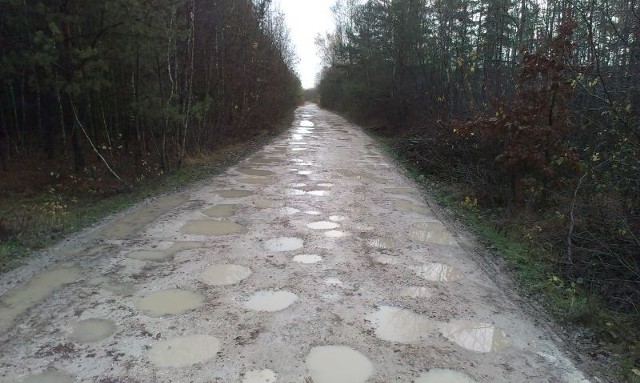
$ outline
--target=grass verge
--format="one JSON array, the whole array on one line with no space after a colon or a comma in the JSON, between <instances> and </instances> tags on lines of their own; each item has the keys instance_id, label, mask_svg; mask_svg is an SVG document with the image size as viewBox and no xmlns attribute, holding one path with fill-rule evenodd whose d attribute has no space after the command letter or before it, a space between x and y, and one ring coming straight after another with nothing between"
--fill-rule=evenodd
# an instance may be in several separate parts
<instances>
[{"instance_id":1,"label":"grass verge","mask_svg":"<svg viewBox=\"0 0 640 383\"><path fill-rule=\"evenodd\" d=\"M395 139L371 135L394 160L403 166L406 171L438 203L464 224L475 236L478 242L492 254L498 256L512 272L520 293L533 299L549 313L566 331L563 335L574 343L583 355L589 355L599 367L601 373L613 381L624 381L632 383L640 383L640 331L635 325L635 319L609 310L598 294L586 286L566 281L556 272L560 257L552 241L544 241L544 235L533 235L530 223L520 222L514 217L506 222L502 216L499 223L494 211L479 206L473 196L473 191L464 185L450 184L422 174L418 167L396 150Z\"/></svg>"},{"instance_id":2,"label":"grass verge","mask_svg":"<svg viewBox=\"0 0 640 383\"><path fill-rule=\"evenodd\" d=\"M249 155L255 152L291 125L293 112L287 119L283 120L275 131L257 136L245 142L228 145L205 155L187 158L181 168L144 181L138 184L131 190L107 196L96 194L79 196L52 190L44 190L26 195L19 194L3 195L0 199L0 273L16 268L28 257L36 251L46 247L75 232L92 225L110 215L119 212L136 204L151 196L175 192L186 188L197 182L219 174Z\"/></svg>"}]
</instances>

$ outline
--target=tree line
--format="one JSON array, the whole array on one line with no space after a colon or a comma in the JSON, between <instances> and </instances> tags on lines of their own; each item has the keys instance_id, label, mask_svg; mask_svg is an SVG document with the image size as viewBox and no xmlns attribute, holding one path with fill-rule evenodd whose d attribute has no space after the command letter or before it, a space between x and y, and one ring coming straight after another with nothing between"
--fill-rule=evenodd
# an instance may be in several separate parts
<instances>
[{"instance_id":1,"label":"tree line","mask_svg":"<svg viewBox=\"0 0 640 383\"><path fill-rule=\"evenodd\" d=\"M0 159L2 170L8 173L19 167L21 161L37 159L41 164L56 163L60 173L70 168L81 173L96 161L115 178L139 177L151 163L162 171L178 168L186 156L202 153L273 128L299 101L300 83L293 69L295 58L282 15L266 0L120 0L98 1L66 0L5 0L0 6Z\"/></svg>"},{"instance_id":2,"label":"tree line","mask_svg":"<svg viewBox=\"0 0 640 383\"><path fill-rule=\"evenodd\" d=\"M348 114L377 132L397 138L397 149L424 172L469 189L480 205L493 209L494 222L523 224L526 220L548 235L540 237L556 257L556 269L571 282L604 296L612 309L640 317L640 2L631 0L340 0L335 4L336 32L318 38L317 43L325 64L317 87L322 105Z\"/></svg>"}]
</instances>

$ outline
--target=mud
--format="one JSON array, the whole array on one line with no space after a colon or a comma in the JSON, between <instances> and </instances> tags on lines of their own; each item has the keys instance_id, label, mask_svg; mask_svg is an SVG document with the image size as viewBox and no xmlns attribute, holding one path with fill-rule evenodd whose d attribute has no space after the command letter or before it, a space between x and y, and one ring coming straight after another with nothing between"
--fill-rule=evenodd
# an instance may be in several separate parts
<instances>
[{"instance_id":1,"label":"mud","mask_svg":"<svg viewBox=\"0 0 640 383\"><path fill-rule=\"evenodd\" d=\"M335 115L308 104L297 110L291 130L226 172L172 196L158 197L72 237L28 260L25 266L0 276L0 382L159 382L229 382L338 383L523 382L590 383L574 359L550 328L546 318L528 309L530 301L520 296L505 272L479 256L471 235L439 217L443 215L360 128Z\"/></svg>"}]
</instances>

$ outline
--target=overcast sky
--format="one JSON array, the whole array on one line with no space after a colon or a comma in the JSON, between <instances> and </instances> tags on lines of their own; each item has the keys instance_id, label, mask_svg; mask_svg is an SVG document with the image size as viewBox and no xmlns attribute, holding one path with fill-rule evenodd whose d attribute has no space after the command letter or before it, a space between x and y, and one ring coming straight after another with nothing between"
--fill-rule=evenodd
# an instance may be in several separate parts
<instances>
[{"instance_id":1,"label":"overcast sky","mask_svg":"<svg viewBox=\"0 0 640 383\"><path fill-rule=\"evenodd\" d=\"M304 88L313 88L316 75L320 69L320 62L314 42L316 35L319 33L323 35L328 31L332 31L334 27L334 21L330 8L335 2L335 0L274 0L284 14L291 33L291 39L296 48L297 55L299 59L298 71Z\"/></svg>"}]
</instances>

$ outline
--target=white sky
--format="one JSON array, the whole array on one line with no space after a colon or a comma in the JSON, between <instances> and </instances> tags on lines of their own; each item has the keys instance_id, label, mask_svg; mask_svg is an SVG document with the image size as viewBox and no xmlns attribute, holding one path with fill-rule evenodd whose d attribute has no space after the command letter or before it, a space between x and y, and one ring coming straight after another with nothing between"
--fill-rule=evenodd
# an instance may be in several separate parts
<instances>
[{"instance_id":1,"label":"white sky","mask_svg":"<svg viewBox=\"0 0 640 383\"><path fill-rule=\"evenodd\" d=\"M280 9L285 15L286 22L290 30L291 39L295 47L299 62L297 69L304 88L310 88L314 87L316 74L320 71L320 62L314 42L317 34L325 35L325 33L334 29L334 20L330 8L335 2L335 0L274 0L274 4L278 5Z\"/></svg>"}]
</instances>

